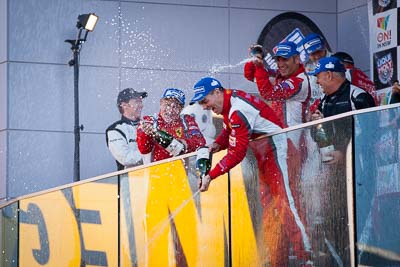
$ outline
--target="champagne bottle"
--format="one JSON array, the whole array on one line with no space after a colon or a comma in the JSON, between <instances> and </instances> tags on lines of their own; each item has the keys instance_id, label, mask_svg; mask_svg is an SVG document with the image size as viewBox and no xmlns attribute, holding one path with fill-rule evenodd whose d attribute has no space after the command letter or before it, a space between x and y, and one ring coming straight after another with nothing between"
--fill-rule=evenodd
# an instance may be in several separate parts
<instances>
[{"instance_id":1,"label":"champagne bottle","mask_svg":"<svg viewBox=\"0 0 400 267\"><path fill-rule=\"evenodd\" d=\"M255 44L250 47L250 56L252 57L256 57L262 59L264 58L264 53L263 49L261 45Z\"/></svg>"},{"instance_id":2,"label":"champagne bottle","mask_svg":"<svg viewBox=\"0 0 400 267\"><path fill-rule=\"evenodd\" d=\"M197 149L196 160L196 169L200 178L202 178L207 175L211 168L211 163L210 154L208 150L208 147L201 147Z\"/></svg>"},{"instance_id":3,"label":"champagne bottle","mask_svg":"<svg viewBox=\"0 0 400 267\"><path fill-rule=\"evenodd\" d=\"M322 125L323 124L318 124L316 127L317 131L316 132L315 140L319 148L321 156L322 161L325 162L332 160L333 158L332 156L328 155L328 153L334 151L334 147L325 130Z\"/></svg>"},{"instance_id":4,"label":"champagne bottle","mask_svg":"<svg viewBox=\"0 0 400 267\"><path fill-rule=\"evenodd\" d=\"M159 130L155 130L154 137L155 140L163 147L173 156L177 156L183 152L185 148L183 144L172 136L164 131L157 129Z\"/></svg>"}]
</instances>

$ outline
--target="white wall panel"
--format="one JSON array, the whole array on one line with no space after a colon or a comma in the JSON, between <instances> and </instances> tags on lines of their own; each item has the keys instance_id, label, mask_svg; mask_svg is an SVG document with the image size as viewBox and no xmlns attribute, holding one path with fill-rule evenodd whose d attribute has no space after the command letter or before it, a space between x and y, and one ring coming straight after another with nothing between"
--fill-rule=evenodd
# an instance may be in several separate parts
<instances>
[{"instance_id":1,"label":"white wall panel","mask_svg":"<svg viewBox=\"0 0 400 267\"><path fill-rule=\"evenodd\" d=\"M336 51L337 47L337 17L336 13L334 14L312 13L301 13L306 16L314 22L319 28L320 29L327 40L332 50L332 51Z\"/></svg>"},{"instance_id":2,"label":"white wall panel","mask_svg":"<svg viewBox=\"0 0 400 267\"><path fill-rule=\"evenodd\" d=\"M9 162L8 169L8 197L15 197L69 183L73 181L73 158L74 144L73 133L44 132L32 131L9 131L9 135L8 158Z\"/></svg>"},{"instance_id":3,"label":"white wall panel","mask_svg":"<svg viewBox=\"0 0 400 267\"><path fill-rule=\"evenodd\" d=\"M116 97L119 90L119 69L115 68L83 67L81 68L79 101L80 105L80 124L83 124L84 128L83 132L92 132L103 133L109 124L119 113L116 107Z\"/></svg>"},{"instance_id":4,"label":"white wall panel","mask_svg":"<svg viewBox=\"0 0 400 267\"><path fill-rule=\"evenodd\" d=\"M4 198L6 197L7 189L7 132L5 131L1 131L0 129L0 199Z\"/></svg>"},{"instance_id":5,"label":"white wall panel","mask_svg":"<svg viewBox=\"0 0 400 267\"><path fill-rule=\"evenodd\" d=\"M7 63L4 63L0 64L0 131L6 129L7 127L7 123L8 117L7 119L8 111L7 113L8 108L7 97L7 80Z\"/></svg>"},{"instance_id":6,"label":"white wall panel","mask_svg":"<svg viewBox=\"0 0 400 267\"><path fill-rule=\"evenodd\" d=\"M230 13L231 17L230 24L230 53L231 57L230 64L235 67L224 71L230 71L236 73L243 73L244 61L248 56L248 49L250 45L256 43L259 36L264 28L270 20L281 13L281 12L265 10L241 9L232 9Z\"/></svg>"},{"instance_id":7,"label":"white wall panel","mask_svg":"<svg viewBox=\"0 0 400 267\"><path fill-rule=\"evenodd\" d=\"M308 1L300 0L301 1L285 0L278 1L270 0L245 0L247 1L239 0L230 0L230 6L233 7L249 8L256 9L264 9L282 11L286 10L291 11L300 11L305 12L303 11L324 12L336 12L337 8L337 1L306 0Z\"/></svg>"},{"instance_id":8,"label":"white wall panel","mask_svg":"<svg viewBox=\"0 0 400 267\"><path fill-rule=\"evenodd\" d=\"M79 9L72 18L76 19L79 14L91 13L93 12L100 17L94 31L88 34L87 42L82 46L81 57L81 64L84 65L119 66L119 37L115 37L115 27L111 26L109 22L113 19L118 18L120 3L116 1L98 1L93 0L89 1L79 1ZM66 39L70 39L75 37L75 35L68 35ZM73 20L70 27L75 25Z\"/></svg>"},{"instance_id":9,"label":"white wall panel","mask_svg":"<svg viewBox=\"0 0 400 267\"><path fill-rule=\"evenodd\" d=\"M359 7L365 5L367 5L368 1L373 1L371 0L337 0L338 8L338 13L340 13L344 11Z\"/></svg>"},{"instance_id":10,"label":"white wall panel","mask_svg":"<svg viewBox=\"0 0 400 267\"><path fill-rule=\"evenodd\" d=\"M65 65L32 64L20 63L10 63L9 66L9 128L14 129L44 130L57 131L73 131L73 124L74 120L73 111L73 69Z\"/></svg>"},{"instance_id":11,"label":"white wall panel","mask_svg":"<svg viewBox=\"0 0 400 267\"><path fill-rule=\"evenodd\" d=\"M8 59L7 58L7 0L0 0L0 64Z\"/></svg>"},{"instance_id":12,"label":"white wall panel","mask_svg":"<svg viewBox=\"0 0 400 267\"><path fill-rule=\"evenodd\" d=\"M81 53L81 64L93 64L110 66L114 66L118 65L118 41L114 37L114 28L109 26L105 21L110 21L114 17L118 17L118 2L92 1L66 0L26 0L24 1L10 1L9 26L9 41L12 45L9 48L9 54L10 60L17 61L42 62L66 64L72 57L71 45L63 41L67 39L75 39L77 33L76 22L79 14L93 12L99 15L100 19L93 33L89 33L87 41L83 46Z\"/></svg>"},{"instance_id":13,"label":"white wall panel","mask_svg":"<svg viewBox=\"0 0 400 267\"><path fill-rule=\"evenodd\" d=\"M228 6L228 4L229 0L124 0L122 1L131 2L144 2L155 3L172 4L191 5L210 6L224 7Z\"/></svg>"},{"instance_id":14,"label":"white wall panel","mask_svg":"<svg viewBox=\"0 0 400 267\"><path fill-rule=\"evenodd\" d=\"M122 2L121 7L123 20L127 26L122 32L122 45L121 62L122 66L127 66L137 68L167 69L172 70L180 69L193 70L209 70L215 63L226 64L228 61L228 9L224 8L201 7L197 6L182 6L151 4L141 4Z\"/></svg>"},{"instance_id":15,"label":"white wall panel","mask_svg":"<svg viewBox=\"0 0 400 267\"><path fill-rule=\"evenodd\" d=\"M117 169L115 161L108 149L106 142L105 133L93 134L81 133L80 158L80 165L81 169L80 174L82 180L111 172L117 171Z\"/></svg>"},{"instance_id":16,"label":"white wall panel","mask_svg":"<svg viewBox=\"0 0 400 267\"><path fill-rule=\"evenodd\" d=\"M364 70L369 70L370 66L369 41L369 33L368 10L367 6L362 6L362 7L350 10L339 14L338 17L338 50L347 52L354 58L356 66Z\"/></svg>"}]
</instances>

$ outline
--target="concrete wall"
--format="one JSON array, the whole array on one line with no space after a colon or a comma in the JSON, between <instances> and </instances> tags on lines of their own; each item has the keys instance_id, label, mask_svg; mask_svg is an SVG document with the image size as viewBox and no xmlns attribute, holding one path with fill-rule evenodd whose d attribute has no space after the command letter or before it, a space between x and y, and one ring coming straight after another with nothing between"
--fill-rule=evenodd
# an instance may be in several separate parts
<instances>
[{"instance_id":1,"label":"concrete wall","mask_svg":"<svg viewBox=\"0 0 400 267\"><path fill-rule=\"evenodd\" d=\"M72 56L69 44L65 43L64 39L74 39L76 34L76 19L79 14L93 12L99 15L100 19L95 31L89 34L81 52L80 85L80 123L85 126L81 136L81 178L85 179L115 170L115 164L106 146L104 132L105 128L120 117L115 104L118 91L128 86L149 92L143 114L155 114L158 110L160 93L167 87L178 87L187 91L187 99L192 96L191 87L201 77L208 74L213 67L235 65L247 57L248 46L256 41L264 26L275 16L288 11L298 12L310 18L323 32L333 49L348 49L348 39L355 38L364 43L363 35L348 35L348 25L340 22L349 20L354 12L366 12L366 1L325 1L310 0L306 1L238 0L109 1L103 0L26 0L22 1L0 0L0 18L0 61L7 56L6 65L0 68L1 77L6 77L0 90L1 100L0 109L7 109L0 117L0 132L0 144L5 147L0 150L1 165L8 159L6 170L0 172L0 181L6 178L9 184L7 196L14 197L58 185L72 182L74 141L73 128L74 121L73 100L73 69L66 64ZM242 66L224 69L215 75L227 87L239 88L252 92L257 92L256 87L242 77ZM361 61L362 54L368 58L368 44L361 49L348 50L364 68L368 66L368 60ZM361 18L359 27L369 28L365 18ZM1 154L7 151L6 158Z\"/></svg>"},{"instance_id":2,"label":"concrete wall","mask_svg":"<svg viewBox=\"0 0 400 267\"><path fill-rule=\"evenodd\" d=\"M356 66L362 69L368 74L370 73L369 34L368 11L368 0L354 0L350 1L344 0L338 0L338 28L337 36L338 40L338 51L344 51L353 56Z\"/></svg>"},{"instance_id":3,"label":"concrete wall","mask_svg":"<svg viewBox=\"0 0 400 267\"><path fill-rule=\"evenodd\" d=\"M7 0L0 0L0 64L2 64L6 61L7 57Z\"/></svg>"},{"instance_id":4,"label":"concrete wall","mask_svg":"<svg viewBox=\"0 0 400 267\"><path fill-rule=\"evenodd\" d=\"M7 0L0 0L0 201L6 197L6 189L7 185L6 181L7 173L7 136L6 132L7 124L7 62L6 64L7 56Z\"/></svg>"}]
</instances>

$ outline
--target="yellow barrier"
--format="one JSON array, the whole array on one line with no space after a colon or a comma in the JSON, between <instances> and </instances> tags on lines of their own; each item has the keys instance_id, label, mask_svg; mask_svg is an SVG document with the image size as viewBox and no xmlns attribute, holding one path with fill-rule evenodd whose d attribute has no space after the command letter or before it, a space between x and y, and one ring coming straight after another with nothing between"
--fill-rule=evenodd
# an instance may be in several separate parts
<instances>
[{"instance_id":1,"label":"yellow barrier","mask_svg":"<svg viewBox=\"0 0 400 267\"><path fill-rule=\"evenodd\" d=\"M79 266L83 264L87 266L220 266L229 264L229 248L228 181L227 174L216 179L207 193L199 194L194 169L194 157L164 163L132 171L119 177L115 177L84 184L20 200L19 231L19 266ZM244 252L255 249L255 238ZM239 226L251 229L251 217L247 219L248 224ZM238 194L235 201L245 201L243 194ZM214 155L216 162L223 154ZM240 242L244 242L247 237L242 237ZM248 255L253 258L253 253Z\"/></svg>"}]
</instances>

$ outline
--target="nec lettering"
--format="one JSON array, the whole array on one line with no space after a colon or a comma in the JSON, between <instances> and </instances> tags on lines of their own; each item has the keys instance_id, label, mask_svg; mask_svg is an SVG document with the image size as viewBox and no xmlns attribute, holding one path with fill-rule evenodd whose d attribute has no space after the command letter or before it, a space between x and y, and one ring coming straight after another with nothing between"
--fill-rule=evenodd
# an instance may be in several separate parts
<instances>
[{"instance_id":1,"label":"nec lettering","mask_svg":"<svg viewBox=\"0 0 400 267\"><path fill-rule=\"evenodd\" d=\"M50 251L49 250L49 244L48 233L45 220L42 212L39 206L33 203L29 203L27 211L20 209L20 223L23 223L37 226L39 236L39 240L40 248L38 249L32 249L32 253L35 259L39 264L43 265L48 264Z\"/></svg>"},{"instance_id":2,"label":"nec lettering","mask_svg":"<svg viewBox=\"0 0 400 267\"><path fill-rule=\"evenodd\" d=\"M118 221L118 204L115 200L118 193L116 182L111 179L112 183L93 183L76 186L70 189L63 190L64 195L67 200L76 219L80 242L81 264L103 266L108 266L116 264L117 260L116 250L118 241L117 234L115 230L115 225ZM100 231L102 233L101 237L97 236ZM93 202L93 199L98 200Z\"/></svg>"}]
</instances>

